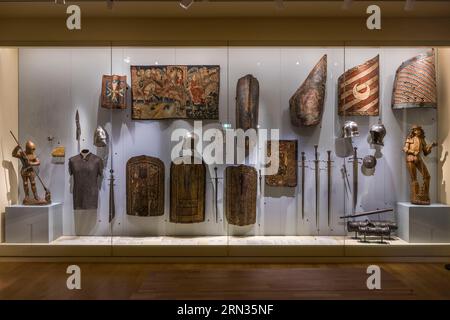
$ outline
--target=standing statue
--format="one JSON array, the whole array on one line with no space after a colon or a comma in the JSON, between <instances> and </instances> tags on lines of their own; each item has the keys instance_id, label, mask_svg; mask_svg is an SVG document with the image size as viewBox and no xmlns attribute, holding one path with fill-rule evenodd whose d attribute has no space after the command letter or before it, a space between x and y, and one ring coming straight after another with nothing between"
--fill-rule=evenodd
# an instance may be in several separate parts
<instances>
[{"instance_id":1,"label":"standing statue","mask_svg":"<svg viewBox=\"0 0 450 320\"><path fill-rule=\"evenodd\" d=\"M425 157L426 156L431 153L433 147L437 146L436 142L429 144L426 143L424 131L421 126L413 125L409 135L407 136L403 150L406 154L406 164L411 178L410 193L411 203L421 205L429 205L430 203L429 191L430 179L430 175L427 168L420 155L421 151ZM417 171L419 171L422 177L423 184L421 187L417 178Z\"/></svg>"},{"instance_id":2,"label":"standing statue","mask_svg":"<svg viewBox=\"0 0 450 320\"><path fill-rule=\"evenodd\" d=\"M49 190L45 187L34 168L40 166L40 161L35 154L36 147L34 143L30 141L26 141L25 152L21 147L14 135L10 132L18 144L13 151L12 154L13 157L20 159L22 166L21 170L21 174L25 196L23 201L23 205L46 205L51 203L51 196ZM44 188L45 192L45 199L41 199L38 197L36 185L36 176L42 184ZM33 194L33 198L30 197L30 186Z\"/></svg>"}]
</instances>

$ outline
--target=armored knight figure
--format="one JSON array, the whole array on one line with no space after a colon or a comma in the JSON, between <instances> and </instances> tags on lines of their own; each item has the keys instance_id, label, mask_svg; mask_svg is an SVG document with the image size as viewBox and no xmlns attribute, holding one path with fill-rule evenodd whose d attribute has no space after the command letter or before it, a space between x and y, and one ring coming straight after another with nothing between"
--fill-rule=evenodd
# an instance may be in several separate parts
<instances>
[{"instance_id":1,"label":"armored knight figure","mask_svg":"<svg viewBox=\"0 0 450 320\"><path fill-rule=\"evenodd\" d=\"M427 144L425 138L424 130L420 126L414 125L411 129L410 133L406 139L403 150L406 154L406 163L411 179L411 188L410 192L411 196L411 203L421 205L429 205L430 203L429 191L430 179L430 175L427 168L420 155L421 151L425 157L426 156L431 153L433 147L437 146L437 143ZM421 187L416 175L418 170L422 176L423 184Z\"/></svg>"},{"instance_id":2,"label":"armored knight figure","mask_svg":"<svg viewBox=\"0 0 450 320\"><path fill-rule=\"evenodd\" d=\"M25 151L23 151L19 144L16 146L12 153L13 157L20 159L22 166L21 171L21 175L23 183L23 187L25 195L23 202L24 205L42 205L50 203L45 199L41 199L38 197L36 183L36 174L33 167L37 167L40 165L40 161L35 154L36 146L32 141L26 141ZM33 194L33 198L30 197L30 187Z\"/></svg>"}]
</instances>

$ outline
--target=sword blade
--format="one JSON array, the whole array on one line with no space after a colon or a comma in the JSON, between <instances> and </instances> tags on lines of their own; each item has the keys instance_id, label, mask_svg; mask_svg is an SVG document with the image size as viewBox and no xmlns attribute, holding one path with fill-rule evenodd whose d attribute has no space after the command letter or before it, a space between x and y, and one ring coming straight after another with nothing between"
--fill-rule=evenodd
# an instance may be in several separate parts
<instances>
[{"instance_id":1,"label":"sword blade","mask_svg":"<svg viewBox=\"0 0 450 320\"><path fill-rule=\"evenodd\" d=\"M306 160L305 156L305 152L302 152L302 167L301 174L302 172L301 183L302 197L301 204L301 208L302 220L304 220L305 214L304 208L305 200L305 160Z\"/></svg>"},{"instance_id":2,"label":"sword blade","mask_svg":"<svg viewBox=\"0 0 450 320\"><path fill-rule=\"evenodd\" d=\"M216 223L218 223L218 180L217 171L217 167L214 167L215 177L215 215Z\"/></svg>"},{"instance_id":3,"label":"sword blade","mask_svg":"<svg viewBox=\"0 0 450 320\"><path fill-rule=\"evenodd\" d=\"M319 163L318 150L318 146L316 145L314 146L315 150L315 158L314 162L315 166L315 205L316 221L317 231L319 231Z\"/></svg>"},{"instance_id":4,"label":"sword blade","mask_svg":"<svg viewBox=\"0 0 450 320\"><path fill-rule=\"evenodd\" d=\"M353 214L356 210L357 203L358 197L358 169L359 169L357 153L357 147L354 147L353 164L353 212L352 210Z\"/></svg>"},{"instance_id":5,"label":"sword blade","mask_svg":"<svg viewBox=\"0 0 450 320\"><path fill-rule=\"evenodd\" d=\"M331 217L331 152L329 149L327 152L328 157L327 164L327 209L328 227L330 227Z\"/></svg>"}]
</instances>

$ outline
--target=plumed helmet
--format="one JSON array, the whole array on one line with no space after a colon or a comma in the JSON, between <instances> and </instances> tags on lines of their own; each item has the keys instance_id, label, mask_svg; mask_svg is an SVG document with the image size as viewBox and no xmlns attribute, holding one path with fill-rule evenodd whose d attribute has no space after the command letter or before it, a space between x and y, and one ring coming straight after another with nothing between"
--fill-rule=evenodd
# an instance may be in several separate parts
<instances>
[{"instance_id":1,"label":"plumed helmet","mask_svg":"<svg viewBox=\"0 0 450 320\"><path fill-rule=\"evenodd\" d=\"M108 144L108 135L106 131L102 126L98 126L96 130L95 129L94 140L94 145L97 147L106 147Z\"/></svg>"},{"instance_id":2,"label":"plumed helmet","mask_svg":"<svg viewBox=\"0 0 450 320\"><path fill-rule=\"evenodd\" d=\"M386 130L384 125L380 122L378 123L373 125L370 130L370 135L372 144L376 145L380 145L382 146L384 145L383 140L386 134Z\"/></svg>"},{"instance_id":3,"label":"plumed helmet","mask_svg":"<svg viewBox=\"0 0 450 320\"><path fill-rule=\"evenodd\" d=\"M350 138L354 137L359 136L359 132L357 123L354 121L346 121L342 129L344 139L345 138Z\"/></svg>"},{"instance_id":4,"label":"plumed helmet","mask_svg":"<svg viewBox=\"0 0 450 320\"><path fill-rule=\"evenodd\" d=\"M29 140L30 141L27 141L25 146L26 152L26 153L30 154L34 152L36 150L36 146L33 142Z\"/></svg>"},{"instance_id":5,"label":"plumed helmet","mask_svg":"<svg viewBox=\"0 0 450 320\"><path fill-rule=\"evenodd\" d=\"M376 166L377 162L376 158L372 155L368 155L363 158L363 166L368 169L372 169Z\"/></svg>"}]
</instances>

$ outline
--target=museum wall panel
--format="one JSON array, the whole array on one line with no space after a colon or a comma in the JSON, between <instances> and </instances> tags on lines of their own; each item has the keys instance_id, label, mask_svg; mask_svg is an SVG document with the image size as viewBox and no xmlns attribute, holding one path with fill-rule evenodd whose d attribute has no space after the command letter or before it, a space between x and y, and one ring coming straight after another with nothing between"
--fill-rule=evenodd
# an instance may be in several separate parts
<instances>
[{"instance_id":1,"label":"museum wall panel","mask_svg":"<svg viewBox=\"0 0 450 320\"><path fill-rule=\"evenodd\" d=\"M438 165L439 171L439 190L439 201L443 203L450 204L450 191L449 186L450 166L446 160L450 149L450 139L449 134L450 128L449 124L450 114L450 91L448 91L450 78L450 48L439 48L437 57L439 65L438 74L438 91L439 95L438 99L440 108L439 111L438 127L439 131L439 144L443 146L439 153L439 161Z\"/></svg>"},{"instance_id":2,"label":"museum wall panel","mask_svg":"<svg viewBox=\"0 0 450 320\"><path fill-rule=\"evenodd\" d=\"M18 74L18 49L14 48L0 48L0 96L2 97L0 100L0 159L1 163L0 176L0 243L3 238L3 220L3 216L6 205L16 204L18 200L17 189L18 191L18 161L11 156L11 151L16 146L9 132L11 129L16 135L18 131Z\"/></svg>"},{"instance_id":3,"label":"museum wall panel","mask_svg":"<svg viewBox=\"0 0 450 320\"><path fill-rule=\"evenodd\" d=\"M426 48L392 47L273 47L134 47L20 48L20 140L31 139L38 144L42 178L49 183L55 201L64 203L64 235L121 236L125 237L196 236L281 236L310 235L341 236L346 234L345 227L339 216L352 213L352 195L345 185L341 170L345 164L349 181L353 180L351 153L339 158L336 154L342 147L342 127L345 121L354 119L358 124L360 135L352 140L360 158L374 154L378 162L374 173L357 172L359 178L357 212L387 208L395 208L398 201L409 201L409 177L406 171L402 150L405 137L413 124L422 124L429 142L437 140L436 109L391 110L391 99L396 68L404 61L431 49ZM307 160L305 171L305 219L301 215L301 176L299 167L296 187L273 187L258 181L263 191L257 198L257 219L255 225L243 226L228 225L224 218L224 180L218 181L218 196L219 220L215 219L214 165L206 167L205 222L190 224L171 223L169 219L170 203L170 163L171 149L176 143L169 140L174 129L183 128L192 131L194 122L190 120L132 120L130 107L124 111L100 108L101 80L104 74L127 75L127 83L131 85L130 65L220 65L219 121L204 120L204 128L221 128L226 124L236 127L235 109L236 83L242 77L251 73L260 83L258 128L279 129L281 140L298 140L298 161L303 151ZM143 155L160 158L165 164L165 212L163 216L141 217L126 214L126 164L129 158ZM378 55L380 65L379 116L337 116L337 80L343 72ZM105 171L100 183L99 209L88 212L74 211L72 206L71 179L67 166L68 158L87 148L105 159ZM291 124L289 112L289 99L325 53L328 61L325 102L321 125L313 127L296 127ZM384 147L372 149L368 142L369 128L381 120L386 127L387 135ZM116 218L110 226L108 218L109 174L112 160L115 177ZM437 201L437 157L434 151L426 160L431 176L431 201ZM98 125L103 125L109 134L112 149L93 147L93 134ZM327 150L332 150L332 162L331 216L329 225L327 214L327 181L326 162ZM318 222L316 226L314 153L314 145L318 145L320 178ZM53 164L50 154L56 145L66 146L66 161L62 164ZM81 138L79 144L75 138L77 109L81 125ZM219 177L223 178L226 165L217 165ZM380 219L392 220L392 213L379 214Z\"/></svg>"},{"instance_id":4,"label":"museum wall panel","mask_svg":"<svg viewBox=\"0 0 450 320\"><path fill-rule=\"evenodd\" d=\"M60 17L38 18L34 17L20 18L1 18L0 28L10 32L0 34L0 45L77 45L81 46L94 45L144 45L164 46L181 45L243 45L342 45L346 44L359 45L450 45L450 37L447 31L450 27L450 20L446 17L383 17L382 29L374 31L367 29L365 11L360 12L361 17L349 18L317 17L268 17L260 18L256 17L230 18L223 17L207 18L146 18L130 17L83 17L82 30L73 32L65 28L66 12L62 9Z\"/></svg>"}]
</instances>

